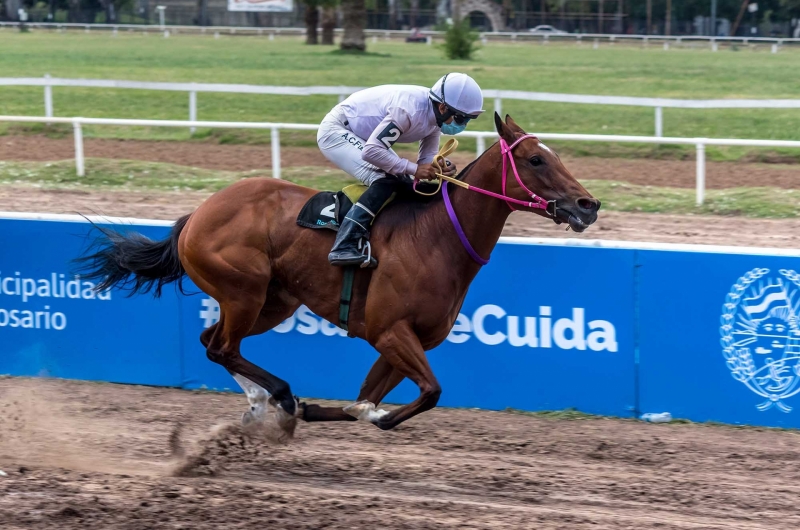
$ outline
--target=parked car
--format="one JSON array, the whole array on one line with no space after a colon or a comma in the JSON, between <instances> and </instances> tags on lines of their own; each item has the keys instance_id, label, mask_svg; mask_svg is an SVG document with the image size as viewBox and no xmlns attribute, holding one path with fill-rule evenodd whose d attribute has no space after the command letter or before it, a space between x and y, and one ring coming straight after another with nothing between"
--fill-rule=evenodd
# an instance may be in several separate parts
<instances>
[{"instance_id":1,"label":"parked car","mask_svg":"<svg viewBox=\"0 0 800 530\"><path fill-rule=\"evenodd\" d=\"M406 37L405 41L413 43L423 43L427 42L427 36L423 35L417 28L412 28L410 36Z\"/></svg>"},{"instance_id":2,"label":"parked car","mask_svg":"<svg viewBox=\"0 0 800 530\"><path fill-rule=\"evenodd\" d=\"M529 29L529 32L535 34L567 34L567 32L558 29L550 25L540 25Z\"/></svg>"}]
</instances>

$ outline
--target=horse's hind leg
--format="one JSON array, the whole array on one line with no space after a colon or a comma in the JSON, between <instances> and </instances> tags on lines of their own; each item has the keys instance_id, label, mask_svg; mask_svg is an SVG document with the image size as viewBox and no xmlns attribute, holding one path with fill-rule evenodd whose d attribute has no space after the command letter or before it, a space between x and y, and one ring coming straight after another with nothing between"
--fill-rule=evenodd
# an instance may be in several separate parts
<instances>
[{"instance_id":1,"label":"horse's hind leg","mask_svg":"<svg viewBox=\"0 0 800 530\"><path fill-rule=\"evenodd\" d=\"M221 365L233 374L237 374L246 381L236 378L246 392L250 390L255 392L254 397L258 397L256 389L246 383L251 382L264 389L271 395L271 399L289 416L294 417L296 413L296 404L288 383L268 372L244 358L240 352L241 341L247 336L264 332L277 324L290 315L294 308L281 307L282 311L268 311L265 303L267 286L263 286L260 297L257 290L249 289L239 289L235 299L219 300L220 308L220 319L212 332L202 336L207 340L207 355L210 360Z\"/></svg>"}]
</instances>

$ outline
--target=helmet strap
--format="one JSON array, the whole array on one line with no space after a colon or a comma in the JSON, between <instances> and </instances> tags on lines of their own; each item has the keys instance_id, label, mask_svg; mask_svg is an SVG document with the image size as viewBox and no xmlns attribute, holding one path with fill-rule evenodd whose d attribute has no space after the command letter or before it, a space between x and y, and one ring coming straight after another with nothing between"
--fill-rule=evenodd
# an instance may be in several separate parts
<instances>
[{"instance_id":1,"label":"helmet strap","mask_svg":"<svg viewBox=\"0 0 800 530\"><path fill-rule=\"evenodd\" d=\"M447 109L445 113L441 113L439 109L440 102L437 102L434 98L429 98L433 106L433 109L437 124L441 128L444 123L454 115L454 114L450 107L445 104L446 109Z\"/></svg>"}]
</instances>

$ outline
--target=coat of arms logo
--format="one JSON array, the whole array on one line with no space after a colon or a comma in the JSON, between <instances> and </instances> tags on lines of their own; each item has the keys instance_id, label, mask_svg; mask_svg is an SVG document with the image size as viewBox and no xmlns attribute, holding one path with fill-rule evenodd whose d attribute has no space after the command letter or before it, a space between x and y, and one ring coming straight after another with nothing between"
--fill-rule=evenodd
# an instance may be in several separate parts
<instances>
[{"instance_id":1,"label":"coat of arms logo","mask_svg":"<svg viewBox=\"0 0 800 530\"><path fill-rule=\"evenodd\" d=\"M724 358L733 378L766 400L755 406L764 412L773 406L786 414L793 409L784 401L800 391L800 276L794 270L780 269L777 274L770 274L770 268L756 268L743 275L732 287L723 306L720 331Z\"/></svg>"}]
</instances>

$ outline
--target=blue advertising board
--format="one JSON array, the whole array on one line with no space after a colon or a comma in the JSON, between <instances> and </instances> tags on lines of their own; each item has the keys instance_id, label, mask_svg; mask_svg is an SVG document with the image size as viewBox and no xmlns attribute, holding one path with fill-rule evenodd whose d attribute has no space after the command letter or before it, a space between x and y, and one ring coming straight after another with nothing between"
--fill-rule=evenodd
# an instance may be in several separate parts
<instances>
[{"instance_id":1,"label":"blue advertising board","mask_svg":"<svg viewBox=\"0 0 800 530\"><path fill-rule=\"evenodd\" d=\"M3 346L0 358L0 373L19 375L44 375L56 377L169 386L180 384L180 335L177 328L178 298L168 289L161 300L155 302L149 297L124 298L124 294L117 291L95 294L92 290L93 284L71 274L74 266L69 262L82 253L90 241L90 225L84 222L31 221L10 219L0 221L2 248L0 255L0 342ZM161 238L168 232L166 227L136 226L131 228L153 238Z\"/></svg>"},{"instance_id":2,"label":"blue advertising board","mask_svg":"<svg viewBox=\"0 0 800 530\"><path fill-rule=\"evenodd\" d=\"M650 245L509 239L501 242L473 284L448 339L428 356L443 390L440 406L550 410L572 408L591 413L626 416L642 412L670 412L674 417L748 424L800 427L800 259L800 253L762 251ZM3 249L0 260L0 373L45 376L180 387L240 390L226 370L208 360L198 336L220 316L218 304L187 281L188 297L166 288L160 300L148 295L129 297L116 290L95 295L92 283L74 275L71 260L83 253L94 234L90 225L79 218L51 216L47 220L0 219ZM355 399L365 376L378 355L366 342L346 337L343 331L303 307L272 331L243 341L242 355L289 382L297 395L312 398ZM168 235L168 222L121 223L112 228L139 232L156 240ZM386 398L388 403L405 403L417 397L417 388L407 380Z\"/></svg>"},{"instance_id":3,"label":"blue advertising board","mask_svg":"<svg viewBox=\"0 0 800 530\"><path fill-rule=\"evenodd\" d=\"M638 257L640 276L640 408L645 411L669 411L673 416L695 420L800 428L800 356L800 275L800 258L785 256L686 252L640 251Z\"/></svg>"}]
</instances>

